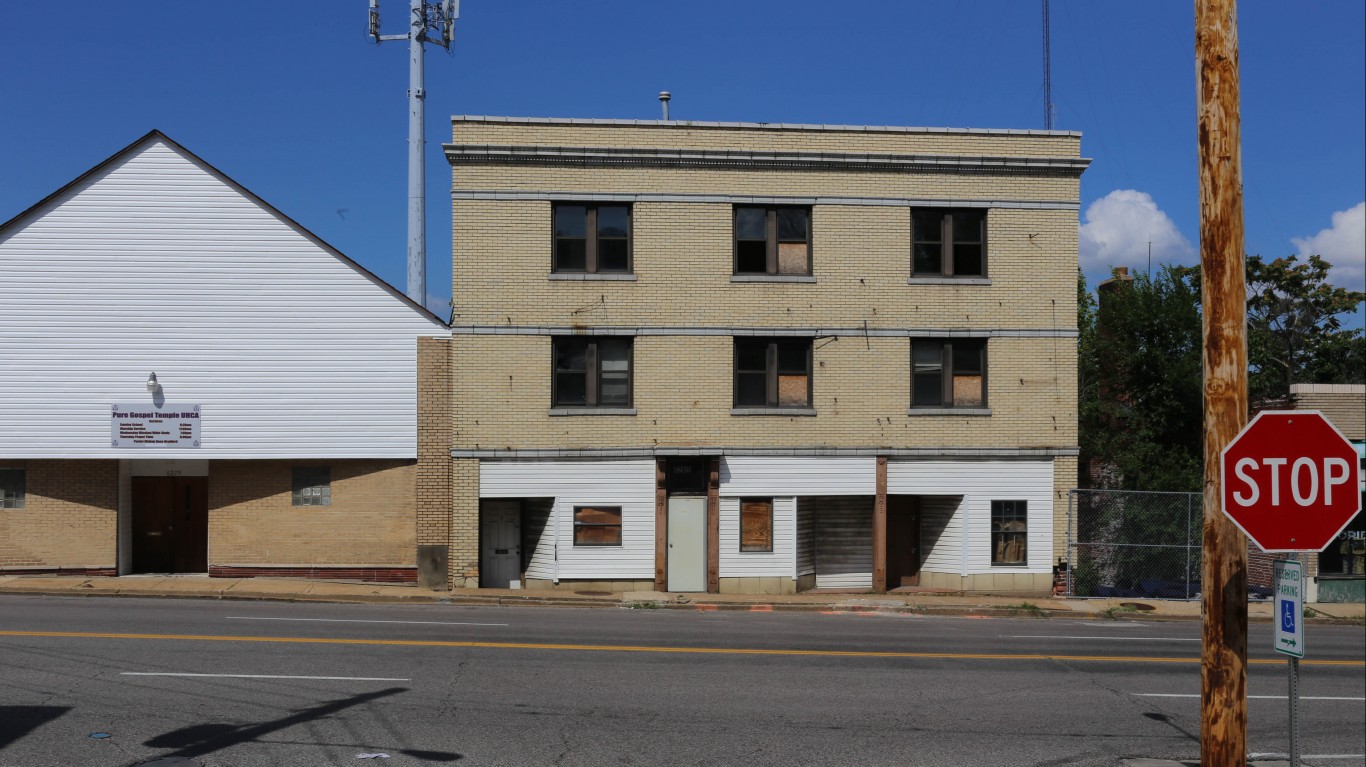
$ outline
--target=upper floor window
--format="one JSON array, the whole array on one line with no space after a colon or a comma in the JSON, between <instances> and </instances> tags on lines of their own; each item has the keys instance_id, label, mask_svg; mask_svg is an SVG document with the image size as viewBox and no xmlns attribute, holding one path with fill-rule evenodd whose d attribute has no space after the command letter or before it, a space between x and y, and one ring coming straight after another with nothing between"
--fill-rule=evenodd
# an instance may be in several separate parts
<instances>
[{"instance_id":1,"label":"upper floor window","mask_svg":"<svg viewBox=\"0 0 1366 767\"><path fill-rule=\"evenodd\" d=\"M912 222L913 276L941 276L984 277L986 273L986 209L951 209L927 208L911 210Z\"/></svg>"},{"instance_id":2,"label":"upper floor window","mask_svg":"<svg viewBox=\"0 0 1366 767\"><path fill-rule=\"evenodd\" d=\"M805 207L761 207L737 206L734 210L734 273L758 275L811 275L810 209Z\"/></svg>"},{"instance_id":3,"label":"upper floor window","mask_svg":"<svg viewBox=\"0 0 1366 767\"><path fill-rule=\"evenodd\" d=\"M810 408L812 400L811 390L812 370L812 338L736 338L734 342L734 406L739 407L775 407Z\"/></svg>"},{"instance_id":4,"label":"upper floor window","mask_svg":"<svg viewBox=\"0 0 1366 767\"><path fill-rule=\"evenodd\" d=\"M575 336L553 338L553 364L552 405L556 407L630 407L632 399L632 339L628 337L593 337Z\"/></svg>"},{"instance_id":5,"label":"upper floor window","mask_svg":"<svg viewBox=\"0 0 1366 767\"><path fill-rule=\"evenodd\" d=\"M0 508L23 508L25 503L25 471L21 469L0 468Z\"/></svg>"},{"instance_id":6,"label":"upper floor window","mask_svg":"<svg viewBox=\"0 0 1366 767\"><path fill-rule=\"evenodd\" d=\"M911 407L951 407L986 408L986 343L984 339L958 339L913 340L911 354L912 392Z\"/></svg>"},{"instance_id":7,"label":"upper floor window","mask_svg":"<svg viewBox=\"0 0 1366 767\"><path fill-rule=\"evenodd\" d=\"M553 271L561 273L629 273L631 269L631 212L629 206L620 204L598 204L556 203L554 207L554 240Z\"/></svg>"},{"instance_id":8,"label":"upper floor window","mask_svg":"<svg viewBox=\"0 0 1366 767\"><path fill-rule=\"evenodd\" d=\"M292 473L292 488L291 501L293 506L325 506L330 505L331 499L330 467L294 467Z\"/></svg>"}]
</instances>

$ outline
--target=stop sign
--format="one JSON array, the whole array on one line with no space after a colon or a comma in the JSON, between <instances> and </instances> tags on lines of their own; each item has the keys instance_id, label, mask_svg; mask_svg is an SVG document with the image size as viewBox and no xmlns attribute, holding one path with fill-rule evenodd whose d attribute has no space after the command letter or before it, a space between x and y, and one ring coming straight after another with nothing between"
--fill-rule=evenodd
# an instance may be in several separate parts
<instances>
[{"instance_id":1,"label":"stop sign","mask_svg":"<svg viewBox=\"0 0 1366 767\"><path fill-rule=\"evenodd\" d=\"M1321 551L1341 532L1361 508L1360 467L1355 447L1318 411L1262 411L1222 450L1220 467L1223 511L1260 547L1267 552Z\"/></svg>"}]
</instances>

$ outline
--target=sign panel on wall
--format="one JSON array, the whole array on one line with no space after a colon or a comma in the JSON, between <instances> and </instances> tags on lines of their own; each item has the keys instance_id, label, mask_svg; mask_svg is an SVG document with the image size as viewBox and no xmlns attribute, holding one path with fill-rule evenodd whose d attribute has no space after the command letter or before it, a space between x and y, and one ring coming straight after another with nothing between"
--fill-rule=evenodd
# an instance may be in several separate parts
<instances>
[{"instance_id":1,"label":"sign panel on wall","mask_svg":"<svg viewBox=\"0 0 1366 767\"><path fill-rule=\"evenodd\" d=\"M159 406L149 404L137 405L124 405L116 404L111 406L111 444L115 448L167 447L196 448L200 447L200 405L193 405L164 403Z\"/></svg>"}]
</instances>

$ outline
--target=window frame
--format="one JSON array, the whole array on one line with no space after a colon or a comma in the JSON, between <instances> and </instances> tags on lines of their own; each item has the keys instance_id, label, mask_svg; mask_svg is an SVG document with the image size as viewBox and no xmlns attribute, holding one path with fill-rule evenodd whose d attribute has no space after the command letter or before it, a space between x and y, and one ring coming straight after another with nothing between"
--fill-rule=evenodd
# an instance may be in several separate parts
<instances>
[{"instance_id":1,"label":"window frame","mask_svg":"<svg viewBox=\"0 0 1366 767\"><path fill-rule=\"evenodd\" d=\"M556 410L634 408L634 336L591 336L557 335L551 337L551 408ZM624 340L626 345L627 379L627 399L625 403L601 404L601 389L602 381L601 356L598 352L599 339L614 340ZM563 404L559 402L559 371L556 366L559 343L585 343L585 403Z\"/></svg>"},{"instance_id":2,"label":"window frame","mask_svg":"<svg viewBox=\"0 0 1366 767\"><path fill-rule=\"evenodd\" d=\"M910 221L911 235L910 274L912 278L988 279L988 230L989 208L958 208L910 207ZM954 236L953 216L963 214L979 215L981 219L979 226L980 266L978 273L961 274L956 271L954 261ZM940 270L932 272L916 271L916 246L925 240L919 237L915 221L917 214L934 213L939 215Z\"/></svg>"},{"instance_id":3,"label":"window frame","mask_svg":"<svg viewBox=\"0 0 1366 767\"><path fill-rule=\"evenodd\" d=\"M733 340L733 360L732 367L733 389L733 408L758 408L788 410L808 410L813 408L813 390L814 368L813 359L814 339L810 337L782 337L736 336ZM779 346L784 345L794 345L799 343L805 345L806 398L802 405L780 405L779 384L781 373L779 362ZM740 381L742 372L752 373L757 371L743 371L740 367L741 344L754 344L765 343L765 403L744 403L740 401Z\"/></svg>"},{"instance_id":4,"label":"window frame","mask_svg":"<svg viewBox=\"0 0 1366 767\"><path fill-rule=\"evenodd\" d=\"M813 276L813 232L813 216L812 205L782 205L734 204L732 208L732 276L805 277ZM783 272L779 270L779 250L782 243L778 236L777 214L778 210L802 210L806 215L806 230L805 241L806 249L805 270L800 272ZM765 211L765 271L740 270L740 260L739 211L743 209L761 209Z\"/></svg>"},{"instance_id":5,"label":"window frame","mask_svg":"<svg viewBox=\"0 0 1366 767\"><path fill-rule=\"evenodd\" d=\"M632 204L627 202L557 201L552 203L551 228L551 274L570 275L634 275L633 238L634 213ZM626 266L625 270L611 269L601 269L599 263L598 232L598 211L599 207L618 207L625 208L627 217L626 238ZM584 269L565 269L560 266L559 242L561 238L556 236L555 222L558 211L562 207L585 207Z\"/></svg>"},{"instance_id":6,"label":"window frame","mask_svg":"<svg viewBox=\"0 0 1366 767\"><path fill-rule=\"evenodd\" d=\"M1028 524L1028 501L1023 499L1009 499L1007 500L992 500L990 512L990 554L992 567L1029 567ZM1017 561L1007 561L1003 558L1005 546L997 543L1004 540L1004 536L1017 536L1022 545L1021 558ZM1001 525L1006 522L1021 521L1025 527L1021 530L996 530L998 513L1012 515L1009 519L1002 520ZM1002 559L998 559L998 552L1001 552Z\"/></svg>"},{"instance_id":7,"label":"window frame","mask_svg":"<svg viewBox=\"0 0 1366 767\"><path fill-rule=\"evenodd\" d=\"M0 483L0 510L7 509L24 509L26 501L26 469L19 467L10 467L0 466L0 477L7 475L14 477L13 491L9 492L4 483Z\"/></svg>"},{"instance_id":8,"label":"window frame","mask_svg":"<svg viewBox=\"0 0 1366 767\"><path fill-rule=\"evenodd\" d=\"M989 391L989 373L988 338L912 338L910 352L910 410L956 409L967 411L980 411L990 408ZM980 404L964 405L954 404L953 391L954 367L954 344L978 347L981 365L981 387L982 395ZM936 404L916 404L915 348L917 344L934 344L940 346L940 402Z\"/></svg>"},{"instance_id":9,"label":"window frame","mask_svg":"<svg viewBox=\"0 0 1366 767\"><path fill-rule=\"evenodd\" d=\"M332 505L332 466L293 466L291 472L291 507L316 507ZM324 482L311 481L321 476ZM317 503L305 499L318 499ZM314 472L313 476L309 476L306 472ZM320 490L323 492L300 492L305 491L315 491Z\"/></svg>"},{"instance_id":10,"label":"window frame","mask_svg":"<svg viewBox=\"0 0 1366 767\"><path fill-rule=\"evenodd\" d=\"M775 523L775 506L773 497L743 497L738 499L737 515L738 531L738 552L743 553L772 553L774 549ZM745 505L755 503L766 503L768 513L767 522L768 536L767 534L768 543L766 548L760 548L753 545L747 547L745 541Z\"/></svg>"},{"instance_id":11,"label":"window frame","mask_svg":"<svg viewBox=\"0 0 1366 767\"><path fill-rule=\"evenodd\" d=\"M621 505L576 505L573 508L571 520L572 547L624 547L624 517ZM613 528L617 528L617 539L615 543L607 543L583 542L579 541L579 530L587 528ZM603 511L615 511L618 521L614 523L595 523L579 522L579 513L584 510Z\"/></svg>"}]
</instances>

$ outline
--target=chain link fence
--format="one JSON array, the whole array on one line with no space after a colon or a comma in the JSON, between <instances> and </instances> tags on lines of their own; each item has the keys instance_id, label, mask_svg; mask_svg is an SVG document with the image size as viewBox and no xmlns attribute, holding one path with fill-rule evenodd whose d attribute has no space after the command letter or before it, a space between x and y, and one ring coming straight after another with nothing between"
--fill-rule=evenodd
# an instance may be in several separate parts
<instances>
[{"instance_id":1,"label":"chain link fence","mask_svg":"<svg viewBox=\"0 0 1366 767\"><path fill-rule=\"evenodd\" d=\"M1200 493L1079 489L1069 491L1067 559L1067 595L1074 598L1107 597L1189 600L1200 598L1203 512L1203 499ZM1248 544L1248 598L1267 599L1272 596L1273 563L1277 556L1262 552L1255 544Z\"/></svg>"}]
</instances>

